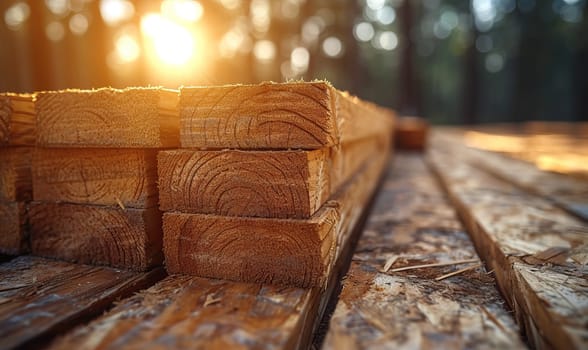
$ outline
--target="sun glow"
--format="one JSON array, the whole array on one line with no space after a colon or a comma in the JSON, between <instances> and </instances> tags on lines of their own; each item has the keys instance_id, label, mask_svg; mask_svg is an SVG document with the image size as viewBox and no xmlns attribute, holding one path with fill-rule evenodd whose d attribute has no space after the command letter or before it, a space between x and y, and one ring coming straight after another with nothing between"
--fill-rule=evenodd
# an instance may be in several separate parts
<instances>
[{"instance_id":1,"label":"sun glow","mask_svg":"<svg viewBox=\"0 0 588 350\"><path fill-rule=\"evenodd\" d=\"M185 64L193 58L196 48L195 33L186 27L156 13L151 13L144 16L141 21L141 29L143 34L149 39L158 58L164 63L170 65L181 65Z\"/></svg>"}]
</instances>

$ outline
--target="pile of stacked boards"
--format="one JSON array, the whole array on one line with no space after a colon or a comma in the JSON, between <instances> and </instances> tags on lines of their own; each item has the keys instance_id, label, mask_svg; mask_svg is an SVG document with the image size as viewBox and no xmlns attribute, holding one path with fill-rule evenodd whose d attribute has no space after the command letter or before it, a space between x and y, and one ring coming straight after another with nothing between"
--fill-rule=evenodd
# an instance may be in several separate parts
<instances>
[{"instance_id":1,"label":"pile of stacked boards","mask_svg":"<svg viewBox=\"0 0 588 350\"><path fill-rule=\"evenodd\" d=\"M0 348L39 345L39 341L103 311L116 299L121 299L164 278L162 263L170 275L160 283L195 289L195 298L206 292L205 306L210 303L207 286L225 285L247 299L251 289L261 288L269 299L285 298L298 304L283 326L305 329L295 339L288 337L286 342L308 343L313 327L301 325L310 317L322 314L333 291L358 225L389 160L394 113L341 92L324 81L211 87L185 87L177 91L158 88L143 88L53 91L26 95L2 94L0 169L2 190L0 204L3 212L15 211L1 216L0 253L14 255L30 252L1 266ZM34 327L20 327L23 319ZM30 306L44 312L29 313ZM279 319L265 316L270 323Z\"/></svg>"},{"instance_id":2,"label":"pile of stacked boards","mask_svg":"<svg viewBox=\"0 0 588 350\"><path fill-rule=\"evenodd\" d=\"M310 83L266 84L251 86L191 87L181 89L179 104L181 149L160 152L158 158L160 209L165 212L163 217L165 262L169 272L248 282L284 284L306 287L323 285L374 190L387 160L393 120L390 112L342 93L323 81Z\"/></svg>"},{"instance_id":3,"label":"pile of stacked boards","mask_svg":"<svg viewBox=\"0 0 588 350\"><path fill-rule=\"evenodd\" d=\"M178 142L176 109L177 92L160 89L137 88L119 91L110 89L90 91L74 91L44 92L36 94L34 103L37 123L36 147L33 159L33 200L29 210L31 254L70 261L143 271L162 263L161 242L161 215L157 208L157 181L156 158L158 149L176 146Z\"/></svg>"},{"instance_id":4,"label":"pile of stacked boards","mask_svg":"<svg viewBox=\"0 0 588 350\"><path fill-rule=\"evenodd\" d=\"M392 112L340 92L325 82L292 83L206 87L185 87L178 91L155 88L103 89L87 91L73 90L37 93L33 95L3 95L3 115L9 124L2 130L5 143L11 145L37 145L33 148L2 148L1 157L15 161L2 163L2 199L13 200L2 205L2 211L14 210L14 216L4 215L2 220L15 222L2 225L2 237L8 237L17 243L1 243L3 253L18 254L30 248L32 255L143 272L164 262L168 272L248 282L281 284L309 287L324 285L375 189L389 155L393 121ZM14 127L19 123L30 127Z\"/></svg>"}]
</instances>

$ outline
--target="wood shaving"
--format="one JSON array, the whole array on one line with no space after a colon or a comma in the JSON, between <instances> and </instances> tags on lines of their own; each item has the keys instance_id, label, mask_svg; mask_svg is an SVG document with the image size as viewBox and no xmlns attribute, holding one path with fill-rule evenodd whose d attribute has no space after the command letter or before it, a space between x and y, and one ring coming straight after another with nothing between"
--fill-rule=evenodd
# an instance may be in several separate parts
<instances>
[{"instance_id":1,"label":"wood shaving","mask_svg":"<svg viewBox=\"0 0 588 350\"><path fill-rule=\"evenodd\" d=\"M221 298L216 298L212 295L214 294L208 294L206 297L206 299L203 305L203 307L205 307L218 303L223 299Z\"/></svg>"},{"instance_id":2,"label":"wood shaving","mask_svg":"<svg viewBox=\"0 0 588 350\"><path fill-rule=\"evenodd\" d=\"M415 269L434 267L439 267L453 265L464 264L477 262L479 261L478 257L473 259L469 259L453 261L446 262L440 263L436 263L417 265L398 268L390 270L392 272L397 272Z\"/></svg>"},{"instance_id":3,"label":"wood shaving","mask_svg":"<svg viewBox=\"0 0 588 350\"><path fill-rule=\"evenodd\" d=\"M124 204L122 202L118 196L115 196L114 198L117 203L122 210L126 210L126 208Z\"/></svg>"},{"instance_id":4,"label":"wood shaving","mask_svg":"<svg viewBox=\"0 0 588 350\"><path fill-rule=\"evenodd\" d=\"M379 270L384 273L388 272L392 266L399 258L399 256L397 255L393 255L389 257L385 263L382 270Z\"/></svg>"},{"instance_id":5,"label":"wood shaving","mask_svg":"<svg viewBox=\"0 0 588 350\"><path fill-rule=\"evenodd\" d=\"M480 263L467 267L461 269L435 278L436 281L440 281L447 278L469 271L482 266L482 263Z\"/></svg>"}]
</instances>

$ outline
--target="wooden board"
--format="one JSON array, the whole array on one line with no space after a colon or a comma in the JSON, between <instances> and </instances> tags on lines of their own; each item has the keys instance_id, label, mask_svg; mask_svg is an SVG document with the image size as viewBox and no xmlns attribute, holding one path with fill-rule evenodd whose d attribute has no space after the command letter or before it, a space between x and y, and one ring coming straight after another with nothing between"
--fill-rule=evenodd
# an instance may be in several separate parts
<instances>
[{"instance_id":1,"label":"wooden board","mask_svg":"<svg viewBox=\"0 0 588 350\"><path fill-rule=\"evenodd\" d=\"M348 240L352 230L377 183L388 155L387 150L373 156L374 160L356 174L345 187L309 219L301 220L234 217L197 214L173 213L165 213L163 218L164 234L164 250L167 270L171 273L183 273L206 277L219 278L246 282L284 284L306 287L324 285L333 265Z\"/></svg>"},{"instance_id":2,"label":"wooden board","mask_svg":"<svg viewBox=\"0 0 588 350\"><path fill-rule=\"evenodd\" d=\"M435 132L436 144L443 144L442 148L458 152L463 155L462 159L519 187L552 200L564 209L588 222L588 180L543 170L531 163L508 157L508 156L467 147L463 143L463 139L453 133Z\"/></svg>"},{"instance_id":3,"label":"wooden board","mask_svg":"<svg viewBox=\"0 0 588 350\"><path fill-rule=\"evenodd\" d=\"M181 146L191 148L279 149L299 148L304 149L318 149L364 138L382 131L391 129L393 120L393 112L365 102L336 90L327 82L264 83L257 85L234 85L210 87L185 87L180 89Z\"/></svg>"},{"instance_id":4,"label":"wooden board","mask_svg":"<svg viewBox=\"0 0 588 350\"><path fill-rule=\"evenodd\" d=\"M10 145L11 146L31 146L35 144L35 119L33 99L33 95L27 94L0 93L0 146Z\"/></svg>"},{"instance_id":5,"label":"wooden board","mask_svg":"<svg viewBox=\"0 0 588 350\"><path fill-rule=\"evenodd\" d=\"M395 272L383 268L393 268L477 258L474 248L442 190L420 156L400 154L388 171L388 177L382 186L354 254L350 270L344 280L343 289L330 322L323 349L360 349L433 348L454 349L477 348L523 348L513 319L505 308L491 276L478 269L439 281L434 278L469 265L452 265Z\"/></svg>"},{"instance_id":6,"label":"wooden board","mask_svg":"<svg viewBox=\"0 0 588 350\"><path fill-rule=\"evenodd\" d=\"M26 201L32 198L31 167L32 148L28 147L7 147L5 148L0 148L0 201Z\"/></svg>"},{"instance_id":7,"label":"wooden board","mask_svg":"<svg viewBox=\"0 0 588 350\"><path fill-rule=\"evenodd\" d=\"M137 273L106 268L72 264L36 257L22 256L0 265L0 348L5 349L24 348L22 347L37 348L47 344L47 340L79 323L99 314L109 307L115 300L129 295L156 282L165 275L162 268L146 273Z\"/></svg>"},{"instance_id":8,"label":"wooden board","mask_svg":"<svg viewBox=\"0 0 588 350\"><path fill-rule=\"evenodd\" d=\"M22 202L8 202L0 201L0 254L17 255L27 252L29 250L28 235L26 224L26 205Z\"/></svg>"},{"instance_id":9,"label":"wooden board","mask_svg":"<svg viewBox=\"0 0 588 350\"><path fill-rule=\"evenodd\" d=\"M175 150L160 152L158 158L160 208L164 211L181 211L187 213L200 213L230 216L245 216L275 218L310 218L340 187L355 172L370 158L375 154L383 151L387 144L385 138L374 137L331 148L309 151L243 151L235 150L213 151Z\"/></svg>"},{"instance_id":10,"label":"wooden board","mask_svg":"<svg viewBox=\"0 0 588 350\"><path fill-rule=\"evenodd\" d=\"M299 344L298 334L302 333L316 314L312 314L310 308L312 301L318 299L318 289L313 290L288 287L267 286L177 275L168 277L153 287L119 303L114 309L87 325L79 327L51 345L49 349L136 349L162 346L168 349L204 348L209 349L284 349L306 348L309 339L304 339L304 345Z\"/></svg>"},{"instance_id":11,"label":"wooden board","mask_svg":"<svg viewBox=\"0 0 588 350\"><path fill-rule=\"evenodd\" d=\"M588 275L585 268L588 254L588 227L586 223L568 214L543 197L527 193L480 170L462 161L463 157L454 149L450 152L444 152L433 142L430 152L430 161L449 192L451 198L463 219L480 255L494 272L503 295L514 310L519 324L524 328L527 337L534 346L544 348L580 349L588 347Z\"/></svg>"},{"instance_id":12,"label":"wooden board","mask_svg":"<svg viewBox=\"0 0 588 350\"><path fill-rule=\"evenodd\" d=\"M396 119L394 132L395 134L395 146L399 149L420 151L424 150L427 144L427 138L429 126L427 122L423 118L413 117L401 117Z\"/></svg>"},{"instance_id":13,"label":"wooden board","mask_svg":"<svg viewBox=\"0 0 588 350\"><path fill-rule=\"evenodd\" d=\"M33 162L33 176L34 200L38 201L75 203L105 205L138 208L149 208L157 205L157 175L156 150L134 149L97 149L83 148L79 149L65 148L37 148L34 153Z\"/></svg>"},{"instance_id":14,"label":"wooden board","mask_svg":"<svg viewBox=\"0 0 588 350\"><path fill-rule=\"evenodd\" d=\"M51 349L106 349L110 348L135 349L157 345L172 349L199 348L215 349L252 348L266 349L277 348L293 348L296 339L295 334L299 331L301 320L300 314L305 312L312 293L308 290L291 287L280 287L241 283L178 275L168 277L153 287L119 303L113 310L85 327L80 327L61 339L52 344Z\"/></svg>"},{"instance_id":15,"label":"wooden board","mask_svg":"<svg viewBox=\"0 0 588 350\"><path fill-rule=\"evenodd\" d=\"M535 164L540 169L578 177L588 180L588 136L583 136L560 134L527 134L513 133L510 128L504 127L495 129L481 129L481 131L469 131L457 130L452 133L464 136L467 146L485 150L503 153L511 157L517 158Z\"/></svg>"},{"instance_id":16,"label":"wooden board","mask_svg":"<svg viewBox=\"0 0 588 350\"><path fill-rule=\"evenodd\" d=\"M162 252L161 214L157 208L137 209L86 205L31 202L29 210L29 217L31 229L31 250L34 255L56 258L74 262L102 265L143 271L162 263Z\"/></svg>"},{"instance_id":17,"label":"wooden board","mask_svg":"<svg viewBox=\"0 0 588 350\"><path fill-rule=\"evenodd\" d=\"M176 147L179 143L179 116L176 108L178 96L176 91L154 88L130 88L123 90L108 88L95 90L68 90L53 92L43 92L36 94L35 109L37 117L37 145L43 147L72 147L145 148Z\"/></svg>"}]
</instances>

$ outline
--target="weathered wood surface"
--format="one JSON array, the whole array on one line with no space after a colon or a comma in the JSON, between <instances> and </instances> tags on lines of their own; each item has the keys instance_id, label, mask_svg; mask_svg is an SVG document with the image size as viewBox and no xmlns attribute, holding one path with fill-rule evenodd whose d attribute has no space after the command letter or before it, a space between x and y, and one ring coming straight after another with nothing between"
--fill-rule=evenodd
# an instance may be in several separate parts
<instances>
[{"instance_id":1,"label":"weathered wood surface","mask_svg":"<svg viewBox=\"0 0 588 350\"><path fill-rule=\"evenodd\" d=\"M37 145L43 147L94 147L125 148L129 147L144 148L175 147L179 145L179 116L176 108L178 96L176 91L154 88L130 88L123 90L105 88L96 90L69 90L53 92L43 92L36 94L35 109L37 117Z\"/></svg>"},{"instance_id":2,"label":"weathered wood surface","mask_svg":"<svg viewBox=\"0 0 588 350\"><path fill-rule=\"evenodd\" d=\"M502 293L515 312L518 322L524 329L528 339L536 347L548 347L566 349L587 348L588 342L588 277L585 269L588 253L588 226L576 217L569 215L545 198L525 192L464 162L455 150L446 153L442 151L443 145L433 142L429 156L431 163L447 188L451 198L463 219L479 253L489 267L493 270Z\"/></svg>"},{"instance_id":3,"label":"weathered wood surface","mask_svg":"<svg viewBox=\"0 0 588 350\"><path fill-rule=\"evenodd\" d=\"M455 349L523 348L513 319L505 308L491 276L478 269L473 270L437 282L435 278L468 265L451 265L394 272L389 269L432 263L439 263L478 258L476 253L453 209L436 180L426 167L421 156L404 154L397 156L380 191L354 254L350 270L344 280L343 289L332 317L323 349L363 349L432 348Z\"/></svg>"},{"instance_id":4,"label":"weathered wood surface","mask_svg":"<svg viewBox=\"0 0 588 350\"><path fill-rule=\"evenodd\" d=\"M113 207L58 203L31 202L29 212L31 243L31 250L34 255L62 259L68 261L91 264L104 265L140 271L144 271L162 262L162 241L161 214L157 208L139 209Z\"/></svg>"},{"instance_id":5,"label":"weathered wood surface","mask_svg":"<svg viewBox=\"0 0 588 350\"><path fill-rule=\"evenodd\" d=\"M330 270L349 238L352 230L377 183L387 158L388 152L384 151L374 156L373 160L362 169L330 200L314 215L310 219L302 220L234 217L198 214L172 213L165 213L163 218L164 236L164 250L167 270L171 273L185 273L205 277L220 278L247 282L285 284L306 287L323 285L330 274Z\"/></svg>"},{"instance_id":6,"label":"weathered wood surface","mask_svg":"<svg viewBox=\"0 0 588 350\"><path fill-rule=\"evenodd\" d=\"M397 149L422 151L426 148L429 125L423 118L415 117L400 117L395 120L395 126L394 135L395 145Z\"/></svg>"},{"instance_id":7,"label":"weathered wood surface","mask_svg":"<svg viewBox=\"0 0 588 350\"><path fill-rule=\"evenodd\" d=\"M465 142L468 146L489 151L499 152L534 164L541 169L588 179L588 134L528 134L514 133L509 127L484 128L479 131L469 131L465 133ZM459 135L463 134L463 130L453 131Z\"/></svg>"},{"instance_id":8,"label":"weathered wood surface","mask_svg":"<svg viewBox=\"0 0 588 350\"><path fill-rule=\"evenodd\" d=\"M27 94L0 93L0 146L10 145L11 146L30 146L35 144L35 119L33 99L33 95Z\"/></svg>"},{"instance_id":9,"label":"weathered wood surface","mask_svg":"<svg viewBox=\"0 0 588 350\"><path fill-rule=\"evenodd\" d=\"M180 89L181 147L196 148L281 149L299 148L304 149L318 149L368 137L385 129L390 130L393 122L393 112L362 101L336 90L326 82L293 82L280 84L266 83L258 85L236 85L209 87L185 87Z\"/></svg>"},{"instance_id":10,"label":"weathered wood surface","mask_svg":"<svg viewBox=\"0 0 588 350\"><path fill-rule=\"evenodd\" d=\"M543 170L531 163L509 157L505 155L467 147L463 144L463 139L454 133L436 131L435 136L437 145L452 152L456 152L462 156L461 160L466 161L524 189L552 200L566 210L588 221L588 180Z\"/></svg>"},{"instance_id":11,"label":"weathered wood surface","mask_svg":"<svg viewBox=\"0 0 588 350\"><path fill-rule=\"evenodd\" d=\"M75 203L105 205L138 208L149 208L157 205L157 169L156 150L135 149L41 148L37 148L34 153L33 162L33 176L34 200L38 201Z\"/></svg>"},{"instance_id":12,"label":"weathered wood surface","mask_svg":"<svg viewBox=\"0 0 588 350\"><path fill-rule=\"evenodd\" d=\"M6 202L0 201L0 254L15 255L24 253L29 250L27 229L26 226L26 205L22 202Z\"/></svg>"},{"instance_id":13,"label":"weathered wood surface","mask_svg":"<svg viewBox=\"0 0 588 350\"><path fill-rule=\"evenodd\" d=\"M111 349L153 349L157 348L176 349L202 348L211 349L295 349L304 340L297 337L317 314L311 313L312 302L319 297L319 290L259 285L176 275L168 277L156 285L121 302L112 310L86 326L79 327L51 345L49 349L82 349L86 350Z\"/></svg>"},{"instance_id":14,"label":"weathered wood surface","mask_svg":"<svg viewBox=\"0 0 588 350\"><path fill-rule=\"evenodd\" d=\"M0 148L0 201L26 201L32 198L31 167L32 148L28 147L7 147L5 148Z\"/></svg>"},{"instance_id":15,"label":"weathered wood surface","mask_svg":"<svg viewBox=\"0 0 588 350\"><path fill-rule=\"evenodd\" d=\"M244 216L274 218L292 218L303 219L310 218L341 186L344 182L376 153L383 151L387 144L385 138L376 136L367 139L331 148L309 151L296 150L288 151L245 151L233 150L215 151L173 150L160 152L158 158L160 205L161 210L223 215L228 216Z\"/></svg>"},{"instance_id":16,"label":"weathered wood surface","mask_svg":"<svg viewBox=\"0 0 588 350\"><path fill-rule=\"evenodd\" d=\"M137 273L106 268L72 264L36 257L22 256L0 265L0 349L9 349L27 347L36 348L46 344L47 339L99 314L109 307L114 301L151 285L162 278L166 273L160 268L147 273Z\"/></svg>"}]
</instances>

